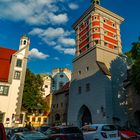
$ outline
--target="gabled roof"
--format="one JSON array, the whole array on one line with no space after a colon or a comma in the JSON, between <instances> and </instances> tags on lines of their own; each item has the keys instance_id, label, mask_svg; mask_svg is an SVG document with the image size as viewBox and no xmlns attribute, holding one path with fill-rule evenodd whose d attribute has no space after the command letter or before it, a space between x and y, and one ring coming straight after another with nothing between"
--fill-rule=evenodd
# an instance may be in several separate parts
<instances>
[{"instance_id":1,"label":"gabled roof","mask_svg":"<svg viewBox=\"0 0 140 140\"><path fill-rule=\"evenodd\" d=\"M8 82L8 79L10 67L12 56L16 51L17 50L14 50L6 48L0 47L0 82Z\"/></svg>"}]
</instances>

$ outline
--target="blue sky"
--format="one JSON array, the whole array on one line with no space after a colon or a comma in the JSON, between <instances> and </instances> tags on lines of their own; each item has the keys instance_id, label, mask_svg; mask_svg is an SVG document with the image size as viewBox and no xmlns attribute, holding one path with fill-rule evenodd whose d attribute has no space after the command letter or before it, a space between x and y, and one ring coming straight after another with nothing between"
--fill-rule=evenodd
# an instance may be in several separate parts
<instances>
[{"instance_id":1,"label":"blue sky","mask_svg":"<svg viewBox=\"0 0 140 140\"><path fill-rule=\"evenodd\" d=\"M50 73L53 68L60 67L64 68L65 67L72 69L72 59L74 58L75 46L75 35L73 30L71 26L90 5L90 0L0 0L0 46L18 50L20 36L24 34L28 34L31 40L30 51L30 57L28 63L28 67L35 73ZM116 13L125 18L125 20L121 26L121 31L123 46L123 53L131 49L131 43L137 40L140 35L140 12L139 8L140 4L140 0L101 0L101 6L102 6Z\"/></svg>"}]
</instances>

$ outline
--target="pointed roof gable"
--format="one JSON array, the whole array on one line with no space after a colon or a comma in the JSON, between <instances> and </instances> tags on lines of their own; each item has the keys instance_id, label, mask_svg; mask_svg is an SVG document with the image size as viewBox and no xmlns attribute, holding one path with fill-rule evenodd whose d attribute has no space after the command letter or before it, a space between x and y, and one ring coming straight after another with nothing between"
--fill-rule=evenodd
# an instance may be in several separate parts
<instances>
[{"instance_id":1,"label":"pointed roof gable","mask_svg":"<svg viewBox=\"0 0 140 140\"><path fill-rule=\"evenodd\" d=\"M10 67L12 56L16 51L17 50L14 50L6 48L0 47L0 82L8 82L8 79Z\"/></svg>"}]
</instances>

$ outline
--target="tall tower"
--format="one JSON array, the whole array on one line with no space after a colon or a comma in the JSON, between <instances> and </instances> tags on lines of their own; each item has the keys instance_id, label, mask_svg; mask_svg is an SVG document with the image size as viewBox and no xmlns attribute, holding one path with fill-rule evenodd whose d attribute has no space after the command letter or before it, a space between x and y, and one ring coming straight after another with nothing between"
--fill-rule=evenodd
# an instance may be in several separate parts
<instances>
[{"instance_id":1,"label":"tall tower","mask_svg":"<svg viewBox=\"0 0 140 140\"><path fill-rule=\"evenodd\" d=\"M113 61L122 54L121 38L120 33L120 25L124 20L123 18L112 12L100 6L100 0L92 0L92 4L73 25L73 29L75 30L76 34L76 56L73 62L73 78L72 76L73 81L71 82L69 98L68 121L73 124L81 126L85 123L111 123L113 115L112 98L112 93L111 74L109 70L111 66L110 66Z\"/></svg>"}]
</instances>

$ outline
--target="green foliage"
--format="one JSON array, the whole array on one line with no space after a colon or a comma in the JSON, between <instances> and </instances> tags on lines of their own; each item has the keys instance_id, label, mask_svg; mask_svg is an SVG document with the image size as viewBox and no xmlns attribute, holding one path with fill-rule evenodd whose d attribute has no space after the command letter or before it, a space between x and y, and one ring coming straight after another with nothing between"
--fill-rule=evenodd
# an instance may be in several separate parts
<instances>
[{"instance_id":1,"label":"green foliage","mask_svg":"<svg viewBox=\"0 0 140 140\"><path fill-rule=\"evenodd\" d=\"M40 75L36 75L32 73L28 68L26 72L25 82L23 94L23 97L22 104L25 108L26 109L29 111L30 110L45 110L46 106L46 105L42 97L42 94L41 89L43 85L43 81Z\"/></svg>"},{"instance_id":2,"label":"green foliage","mask_svg":"<svg viewBox=\"0 0 140 140\"><path fill-rule=\"evenodd\" d=\"M127 56L129 60L131 59L133 63L131 64L133 64L132 67L131 75L130 80L131 80L133 85L134 85L135 88L137 93L140 94L140 37L138 41L139 42L136 42L132 43L132 47L131 51L126 53Z\"/></svg>"}]
</instances>

